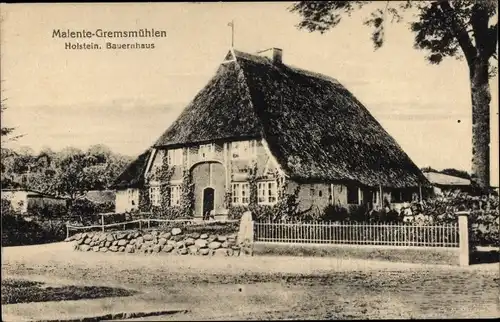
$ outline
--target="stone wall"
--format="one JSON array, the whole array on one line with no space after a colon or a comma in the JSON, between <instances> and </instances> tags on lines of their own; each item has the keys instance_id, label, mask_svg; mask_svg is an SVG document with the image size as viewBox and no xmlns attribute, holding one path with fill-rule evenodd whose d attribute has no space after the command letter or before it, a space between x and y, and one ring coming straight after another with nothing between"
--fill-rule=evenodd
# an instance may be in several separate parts
<instances>
[{"instance_id":1,"label":"stone wall","mask_svg":"<svg viewBox=\"0 0 500 322\"><path fill-rule=\"evenodd\" d=\"M252 255L252 247L251 243L237 243L237 238L236 234L221 235L208 234L195 232L185 234L181 228L174 228L170 230L156 230L144 231L138 230L115 232L96 232L78 233L65 240L74 244L74 249L79 251L137 253L154 254L193 255L214 256L212 255L229 256Z\"/></svg>"}]
</instances>

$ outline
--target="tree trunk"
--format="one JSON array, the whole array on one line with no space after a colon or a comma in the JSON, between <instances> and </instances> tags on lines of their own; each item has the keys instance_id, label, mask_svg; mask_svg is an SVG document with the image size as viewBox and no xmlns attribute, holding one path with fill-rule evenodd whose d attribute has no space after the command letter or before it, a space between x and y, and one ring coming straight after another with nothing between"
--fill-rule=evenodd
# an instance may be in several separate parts
<instances>
[{"instance_id":1,"label":"tree trunk","mask_svg":"<svg viewBox=\"0 0 500 322\"><path fill-rule=\"evenodd\" d=\"M490 185L490 104L491 98L488 74L488 61L483 59L478 58L471 64L470 69L472 108L472 178L474 183L478 185L482 190L489 189Z\"/></svg>"}]
</instances>

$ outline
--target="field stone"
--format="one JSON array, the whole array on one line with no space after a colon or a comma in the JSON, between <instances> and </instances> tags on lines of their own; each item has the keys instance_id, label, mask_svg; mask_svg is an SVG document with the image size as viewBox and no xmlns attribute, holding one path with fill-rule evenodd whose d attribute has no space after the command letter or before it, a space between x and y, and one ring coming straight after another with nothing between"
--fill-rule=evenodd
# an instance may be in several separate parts
<instances>
[{"instance_id":1,"label":"field stone","mask_svg":"<svg viewBox=\"0 0 500 322\"><path fill-rule=\"evenodd\" d=\"M161 234L160 237L165 238L163 239L169 240L171 238L172 234L169 232L165 232Z\"/></svg>"},{"instance_id":2,"label":"field stone","mask_svg":"<svg viewBox=\"0 0 500 322\"><path fill-rule=\"evenodd\" d=\"M198 247L194 246L196 245L192 245L188 247L189 253L194 255L197 254L198 250Z\"/></svg>"},{"instance_id":3,"label":"field stone","mask_svg":"<svg viewBox=\"0 0 500 322\"><path fill-rule=\"evenodd\" d=\"M195 240L192 238L188 238L184 241L186 246L191 246L195 244Z\"/></svg>"},{"instance_id":4,"label":"field stone","mask_svg":"<svg viewBox=\"0 0 500 322\"><path fill-rule=\"evenodd\" d=\"M99 244L99 246L104 247L106 242L105 241L101 241Z\"/></svg>"},{"instance_id":5,"label":"field stone","mask_svg":"<svg viewBox=\"0 0 500 322\"><path fill-rule=\"evenodd\" d=\"M194 232L190 234L190 237L196 240L196 239L200 238L200 233L196 232Z\"/></svg>"},{"instance_id":6,"label":"field stone","mask_svg":"<svg viewBox=\"0 0 500 322\"><path fill-rule=\"evenodd\" d=\"M163 248L163 252L167 252L165 253L171 252L174 248L174 246L169 244L165 245Z\"/></svg>"},{"instance_id":7,"label":"field stone","mask_svg":"<svg viewBox=\"0 0 500 322\"><path fill-rule=\"evenodd\" d=\"M90 247L92 247L96 245L94 241L91 241L89 244Z\"/></svg>"},{"instance_id":8,"label":"field stone","mask_svg":"<svg viewBox=\"0 0 500 322\"><path fill-rule=\"evenodd\" d=\"M125 246L120 246L118 249L119 252L124 252L125 250Z\"/></svg>"},{"instance_id":9,"label":"field stone","mask_svg":"<svg viewBox=\"0 0 500 322\"><path fill-rule=\"evenodd\" d=\"M153 230L152 232L151 230L151 235L154 236L158 236L159 234L157 230Z\"/></svg>"},{"instance_id":10,"label":"field stone","mask_svg":"<svg viewBox=\"0 0 500 322\"><path fill-rule=\"evenodd\" d=\"M127 237L127 234L122 232L123 233L119 233L116 235L116 239L121 240L119 239L123 239Z\"/></svg>"},{"instance_id":11,"label":"field stone","mask_svg":"<svg viewBox=\"0 0 500 322\"><path fill-rule=\"evenodd\" d=\"M110 242L114 241L114 238L113 234L107 234L106 239L106 240Z\"/></svg>"},{"instance_id":12,"label":"field stone","mask_svg":"<svg viewBox=\"0 0 500 322\"><path fill-rule=\"evenodd\" d=\"M180 228L173 228L171 231L172 235L175 236L180 235L182 231Z\"/></svg>"},{"instance_id":13,"label":"field stone","mask_svg":"<svg viewBox=\"0 0 500 322\"><path fill-rule=\"evenodd\" d=\"M162 237L158 239L158 245L162 246L166 244L167 243L167 239L166 239Z\"/></svg>"},{"instance_id":14,"label":"field stone","mask_svg":"<svg viewBox=\"0 0 500 322\"><path fill-rule=\"evenodd\" d=\"M233 256L234 252L233 249L229 248L228 248L226 249L225 249L227 257L228 256Z\"/></svg>"},{"instance_id":15,"label":"field stone","mask_svg":"<svg viewBox=\"0 0 500 322\"><path fill-rule=\"evenodd\" d=\"M122 239L118 241L117 244L119 246L123 246L127 244L128 242L128 240L124 239Z\"/></svg>"},{"instance_id":16,"label":"field stone","mask_svg":"<svg viewBox=\"0 0 500 322\"><path fill-rule=\"evenodd\" d=\"M95 246L93 248L92 246L92 250L95 252L98 252L100 248L99 246Z\"/></svg>"},{"instance_id":17,"label":"field stone","mask_svg":"<svg viewBox=\"0 0 500 322\"><path fill-rule=\"evenodd\" d=\"M78 233L72 236L73 240L77 240L81 238L82 236L82 234L80 233Z\"/></svg>"},{"instance_id":18,"label":"field stone","mask_svg":"<svg viewBox=\"0 0 500 322\"><path fill-rule=\"evenodd\" d=\"M110 241L106 241L104 245L104 247L110 247L112 243Z\"/></svg>"},{"instance_id":19,"label":"field stone","mask_svg":"<svg viewBox=\"0 0 500 322\"><path fill-rule=\"evenodd\" d=\"M100 235L99 235L98 239L101 243L101 241L105 241L107 237L107 236L106 234L102 234Z\"/></svg>"},{"instance_id":20,"label":"field stone","mask_svg":"<svg viewBox=\"0 0 500 322\"><path fill-rule=\"evenodd\" d=\"M161 246L159 245L155 245L152 249L152 251L156 253L160 252L161 248Z\"/></svg>"},{"instance_id":21,"label":"field stone","mask_svg":"<svg viewBox=\"0 0 500 322\"><path fill-rule=\"evenodd\" d=\"M129 233L129 235L128 233L126 237L128 240L132 240L134 238L134 234L132 233Z\"/></svg>"},{"instance_id":22,"label":"field stone","mask_svg":"<svg viewBox=\"0 0 500 322\"><path fill-rule=\"evenodd\" d=\"M130 245L127 245L125 248L125 252L130 253L134 253L134 247Z\"/></svg>"},{"instance_id":23,"label":"field stone","mask_svg":"<svg viewBox=\"0 0 500 322\"><path fill-rule=\"evenodd\" d=\"M201 234L200 237L200 239L208 239L208 235L206 234Z\"/></svg>"},{"instance_id":24,"label":"field stone","mask_svg":"<svg viewBox=\"0 0 500 322\"><path fill-rule=\"evenodd\" d=\"M227 240L227 236L222 235L218 235L217 237L217 241L222 242L226 241Z\"/></svg>"},{"instance_id":25,"label":"field stone","mask_svg":"<svg viewBox=\"0 0 500 322\"><path fill-rule=\"evenodd\" d=\"M222 248L228 248L229 247L229 243L226 241L224 241L221 245Z\"/></svg>"},{"instance_id":26,"label":"field stone","mask_svg":"<svg viewBox=\"0 0 500 322\"><path fill-rule=\"evenodd\" d=\"M227 249L221 248L219 248L214 251L213 255L218 256L227 256Z\"/></svg>"},{"instance_id":27,"label":"field stone","mask_svg":"<svg viewBox=\"0 0 500 322\"><path fill-rule=\"evenodd\" d=\"M79 239L75 242L79 245L80 245L84 243L84 239Z\"/></svg>"},{"instance_id":28,"label":"field stone","mask_svg":"<svg viewBox=\"0 0 500 322\"><path fill-rule=\"evenodd\" d=\"M129 242L130 245L134 245L136 243L136 239L131 239Z\"/></svg>"},{"instance_id":29,"label":"field stone","mask_svg":"<svg viewBox=\"0 0 500 322\"><path fill-rule=\"evenodd\" d=\"M118 245L118 240L114 240L111 245L114 246Z\"/></svg>"},{"instance_id":30,"label":"field stone","mask_svg":"<svg viewBox=\"0 0 500 322\"><path fill-rule=\"evenodd\" d=\"M207 240L202 239L198 239L195 241L195 245L199 248L206 248L208 244Z\"/></svg>"},{"instance_id":31,"label":"field stone","mask_svg":"<svg viewBox=\"0 0 500 322\"><path fill-rule=\"evenodd\" d=\"M98 250L101 252L107 252L108 250L108 248L106 247L102 247Z\"/></svg>"},{"instance_id":32,"label":"field stone","mask_svg":"<svg viewBox=\"0 0 500 322\"><path fill-rule=\"evenodd\" d=\"M177 250L178 254L183 255L187 255L188 253L188 249L186 248L182 248Z\"/></svg>"},{"instance_id":33,"label":"field stone","mask_svg":"<svg viewBox=\"0 0 500 322\"><path fill-rule=\"evenodd\" d=\"M182 240L185 238L181 235L175 235L177 236L172 236L172 240L176 241L177 242Z\"/></svg>"},{"instance_id":34,"label":"field stone","mask_svg":"<svg viewBox=\"0 0 500 322\"><path fill-rule=\"evenodd\" d=\"M149 234L144 235L143 237L145 241L149 241L153 240L153 235Z\"/></svg>"},{"instance_id":35,"label":"field stone","mask_svg":"<svg viewBox=\"0 0 500 322\"><path fill-rule=\"evenodd\" d=\"M141 236L141 233L137 231L133 233L133 238L137 238Z\"/></svg>"},{"instance_id":36,"label":"field stone","mask_svg":"<svg viewBox=\"0 0 500 322\"><path fill-rule=\"evenodd\" d=\"M178 241L177 243L176 241L175 247L178 248L184 248L185 244L185 242L183 241Z\"/></svg>"},{"instance_id":37,"label":"field stone","mask_svg":"<svg viewBox=\"0 0 500 322\"><path fill-rule=\"evenodd\" d=\"M113 246L109 247L109 250L113 252L117 252L118 250L118 246L114 245L116 246Z\"/></svg>"},{"instance_id":38,"label":"field stone","mask_svg":"<svg viewBox=\"0 0 500 322\"><path fill-rule=\"evenodd\" d=\"M100 235L96 234L92 236L92 241L97 241L99 238L99 236Z\"/></svg>"},{"instance_id":39,"label":"field stone","mask_svg":"<svg viewBox=\"0 0 500 322\"><path fill-rule=\"evenodd\" d=\"M209 253L209 249L207 248L202 248L204 249L199 249L199 254L202 255L208 255Z\"/></svg>"},{"instance_id":40,"label":"field stone","mask_svg":"<svg viewBox=\"0 0 500 322\"><path fill-rule=\"evenodd\" d=\"M144 238L141 236L136 239L136 244L140 245L144 243Z\"/></svg>"},{"instance_id":41,"label":"field stone","mask_svg":"<svg viewBox=\"0 0 500 322\"><path fill-rule=\"evenodd\" d=\"M82 251L89 251L91 249L89 245L83 244L84 245L80 245L79 249Z\"/></svg>"},{"instance_id":42,"label":"field stone","mask_svg":"<svg viewBox=\"0 0 500 322\"><path fill-rule=\"evenodd\" d=\"M171 245L171 246L175 247L176 243L176 241L172 240L168 240L167 243L167 245Z\"/></svg>"},{"instance_id":43,"label":"field stone","mask_svg":"<svg viewBox=\"0 0 500 322\"><path fill-rule=\"evenodd\" d=\"M209 243L208 246L211 249L217 249L221 247L221 243L219 242L213 241Z\"/></svg>"},{"instance_id":44,"label":"field stone","mask_svg":"<svg viewBox=\"0 0 500 322\"><path fill-rule=\"evenodd\" d=\"M84 241L84 243L88 245L89 243L90 245L91 239L92 238L86 238Z\"/></svg>"}]
</instances>

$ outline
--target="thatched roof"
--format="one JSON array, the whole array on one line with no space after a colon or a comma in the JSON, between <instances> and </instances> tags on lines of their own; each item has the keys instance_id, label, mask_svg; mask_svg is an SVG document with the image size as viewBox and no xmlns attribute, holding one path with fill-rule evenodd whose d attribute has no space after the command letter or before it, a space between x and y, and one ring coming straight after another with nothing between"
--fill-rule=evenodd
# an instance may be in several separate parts
<instances>
[{"instance_id":1,"label":"thatched roof","mask_svg":"<svg viewBox=\"0 0 500 322\"><path fill-rule=\"evenodd\" d=\"M268 143L270 149L287 175L298 181L311 181L328 182L339 181L356 182L366 186L409 187L428 183L424 175L397 143L357 99L335 79L282 64L275 64L265 57L235 51L236 61L221 65L212 79L195 97L178 118L155 143L154 147L168 147L195 144L217 140L227 140L249 138L264 138ZM233 55L229 52L226 59Z\"/></svg>"},{"instance_id":2,"label":"thatched roof","mask_svg":"<svg viewBox=\"0 0 500 322\"><path fill-rule=\"evenodd\" d=\"M459 177L449 175L442 173L435 172L431 171L426 171L428 172L424 172L425 177L428 179L431 184L439 186L470 186L471 184L471 180Z\"/></svg>"},{"instance_id":3,"label":"thatched roof","mask_svg":"<svg viewBox=\"0 0 500 322\"><path fill-rule=\"evenodd\" d=\"M114 203L115 201L115 192L111 190L90 190L92 191L87 191L85 194L85 198L94 203L100 204L107 203Z\"/></svg>"},{"instance_id":4,"label":"thatched roof","mask_svg":"<svg viewBox=\"0 0 500 322\"><path fill-rule=\"evenodd\" d=\"M117 178L111 186L110 188L113 189L136 188L141 188L144 184L144 175L148 161L149 157L151 153L150 148L137 157L135 160L131 162L123 172Z\"/></svg>"}]
</instances>

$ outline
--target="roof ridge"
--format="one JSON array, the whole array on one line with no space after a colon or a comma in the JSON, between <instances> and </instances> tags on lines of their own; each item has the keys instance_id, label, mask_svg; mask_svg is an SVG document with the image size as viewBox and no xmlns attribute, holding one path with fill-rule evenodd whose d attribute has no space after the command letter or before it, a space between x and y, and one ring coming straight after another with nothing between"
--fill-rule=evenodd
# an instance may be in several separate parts
<instances>
[{"instance_id":1,"label":"roof ridge","mask_svg":"<svg viewBox=\"0 0 500 322\"><path fill-rule=\"evenodd\" d=\"M301 68L291 64L281 63L280 65L284 66L297 72L303 74L307 76L318 78L331 82L337 85L341 85L341 83L335 78L326 74ZM236 60L241 59L245 59L253 61L259 63L265 63L269 65L274 65L269 57L262 56L257 53L249 53L241 50L233 49L236 56Z\"/></svg>"}]
</instances>

